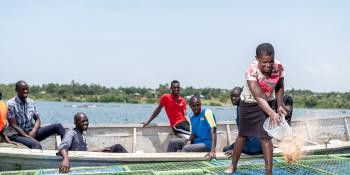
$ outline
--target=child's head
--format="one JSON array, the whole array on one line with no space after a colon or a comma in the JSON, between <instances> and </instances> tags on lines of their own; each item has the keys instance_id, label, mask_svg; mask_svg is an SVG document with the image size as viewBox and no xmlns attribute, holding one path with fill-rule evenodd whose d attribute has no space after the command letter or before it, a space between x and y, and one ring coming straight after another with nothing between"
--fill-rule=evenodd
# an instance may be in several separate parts
<instances>
[{"instance_id":1,"label":"child's head","mask_svg":"<svg viewBox=\"0 0 350 175\"><path fill-rule=\"evenodd\" d=\"M194 95L194 96L191 97L190 100L189 104L192 111L194 115L198 115L201 111L201 101L199 96Z\"/></svg>"},{"instance_id":2,"label":"child's head","mask_svg":"<svg viewBox=\"0 0 350 175\"><path fill-rule=\"evenodd\" d=\"M275 54L273 46L269 43L263 43L259 45L258 45L256 49L256 58L259 63L259 68L262 73L270 75L272 73L274 62L274 58Z\"/></svg>"}]
</instances>

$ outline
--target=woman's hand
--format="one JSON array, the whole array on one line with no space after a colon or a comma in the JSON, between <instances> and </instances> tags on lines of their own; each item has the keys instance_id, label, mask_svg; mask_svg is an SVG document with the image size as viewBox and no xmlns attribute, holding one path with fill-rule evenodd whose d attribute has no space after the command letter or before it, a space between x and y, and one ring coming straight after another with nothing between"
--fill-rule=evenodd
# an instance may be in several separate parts
<instances>
[{"instance_id":1,"label":"woman's hand","mask_svg":"<svg viewBox=\"0 0 350 175\"><path fill-rule=\"evenodd\" d=\"M275 112L274 111L272 115L270 115L270 119L271 123L269 124L273 124L271 125L276 126L280 124L281 123L281 119L279 114Z\"/></svg>"}]
</instances>

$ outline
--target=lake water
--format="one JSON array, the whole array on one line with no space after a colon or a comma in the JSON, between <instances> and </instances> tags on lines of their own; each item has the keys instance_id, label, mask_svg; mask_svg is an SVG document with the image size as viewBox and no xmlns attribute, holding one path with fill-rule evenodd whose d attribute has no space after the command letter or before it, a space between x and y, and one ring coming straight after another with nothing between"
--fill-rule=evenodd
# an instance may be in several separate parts
<instances>
[{"instance_id":1,"label":"lake water","mask_svg":"<svg viewBox=\"0 0 350 175\"><path fill-rule=\"evenodd\" d=\"M110 124L139 123L148 119L157 105L151 104L135 104L113 103L88 103L66 102L51 102L35 101L43 124L48 124L57 122L65 124L73 124L73 117L76 112L83 112L87 114L89 118L90 124ZM339 116L350 116L350 110L338 109L312 109L296 108L293 112L293 119L304 118L323 118ZM213 111L216 116L216 121L233 121L236 117L235 107L204 106ZM168 123L164 108L160 114L152 123ZM188 107L186 112L191 113L190 108Z\"/></svg>"}]
</instances>

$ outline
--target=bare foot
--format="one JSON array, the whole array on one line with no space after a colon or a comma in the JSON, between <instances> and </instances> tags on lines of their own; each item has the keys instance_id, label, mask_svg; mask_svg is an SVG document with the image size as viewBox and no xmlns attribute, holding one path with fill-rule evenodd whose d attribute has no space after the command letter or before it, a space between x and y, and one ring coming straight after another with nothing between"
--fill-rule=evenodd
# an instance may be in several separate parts
<instances>
[{"instance_id":1,"label":"bare foot","mask_svg":"<svg viewBox=\"0 0 350 175\"><path fill-rule=\"evenodd\" d=\"M229 168L224 171L225 174L232 174L235 170L235 169L232 164L231 166L230 164Z\"/></svg>"}]
</instances>

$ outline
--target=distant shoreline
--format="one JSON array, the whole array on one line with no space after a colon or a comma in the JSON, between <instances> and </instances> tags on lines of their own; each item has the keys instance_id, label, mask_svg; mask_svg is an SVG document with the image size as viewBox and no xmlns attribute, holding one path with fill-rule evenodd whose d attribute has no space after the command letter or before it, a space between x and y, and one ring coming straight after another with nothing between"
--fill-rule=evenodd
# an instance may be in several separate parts
<instances>
[{"instance_id":1,"label":"distant shoreline","mask_svg":"<svg viewBox=\"0 0 350 175\"><path fill-rule=\"evenodd\" d=\"M45 101L80 102L90 102L94 103L103 102L111 102L133 104L158 104L160 96L166 93L169 93L169 84L160 84L159 87L154 89L142 87L127 87L109 88L96 84L82 84L72 81L71 84L59 84L51 83L47 84L30 86L30 99ZM293 89L291 90L286 90L285 93L293 97L294 103L294 107L298 108L341 109L350 109L350 92L322 92L324 93L313 92L309 90L299 90ZM202 96L202 102L204 105L217 106L231 106L230 97L230 89L210 88L203 88L185 87L181 89L181 95L187 99L194 94ZM9 99L16 95L14 91L14 84L0 84L0 88L4 99Z\"/></svg>"},{"instance_id":2,"label":"distant shoreline","mask_svg":"<svg viewBox=\"0 0 350 175\"><path fill-rule=\"evenodd\" d=\"M150 105L156 105L159 103L133 103L115 102L97 102L79 101L51 101L43 99L33 99L37 102L60 102L65 103L63 102L71 103L75 103L80 104L78 103L85 104L83 103L90 104L104 104L109 103L124 104L128 105L129 104ZM300 106L294 106L294 108L307 109L326 109L324 110L331 109L337 109L341 110L342 109L346 110L350 110L350 108L337 108L319 107L310 107ZM204 105L202 106L206 106L223 107L232 107L234 106L230 103L220 105L220 104L217 105L216 103L212 104L206 102L202 104ZM82 106L76 106L79 108L85 108ZM97 106L87 106L87 107L91 108ZM8 99L4 99L5 101Z\"/></svg>"}]
</instances>

